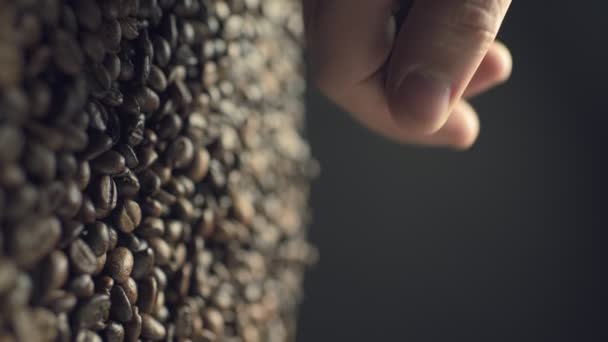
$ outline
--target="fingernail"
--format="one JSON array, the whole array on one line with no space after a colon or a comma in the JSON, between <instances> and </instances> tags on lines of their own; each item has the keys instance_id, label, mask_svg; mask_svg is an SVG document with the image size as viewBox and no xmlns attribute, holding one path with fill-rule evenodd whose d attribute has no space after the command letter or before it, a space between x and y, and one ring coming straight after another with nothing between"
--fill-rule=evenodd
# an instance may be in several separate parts
<instances>
[{"instance_id":1,"label":"fingernail","mask_svg":"<svg viewBox=\"0 0 608 342\"><path fill-rule=\"evenodd\" d=\"M418 124L426 128L433 128L446 114L449 107L451 88L448 81L429 73L418 71L412 71L404 78L394 94L393 101L393 115L398 124L407 125Z\"/></svg>"}]
</instances>

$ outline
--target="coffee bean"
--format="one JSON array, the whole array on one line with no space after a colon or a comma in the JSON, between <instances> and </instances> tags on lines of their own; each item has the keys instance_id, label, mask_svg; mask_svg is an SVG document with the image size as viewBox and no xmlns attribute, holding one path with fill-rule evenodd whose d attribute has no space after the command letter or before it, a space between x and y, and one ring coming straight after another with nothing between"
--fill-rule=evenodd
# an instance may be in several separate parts
<instances>
[{"instance_id":1,"label":"coffee bean","mask_svg":"<svg viewBox=\"0 0 608 342\"><path fill-rule=\"evenodd\" d=\"M57 212L60 217L70 219L77 215L83 203L83 199L82 194L77 183L73 181L68 181L70 182L65 183L65 195L57 210Z\"/></svg>"},{"instance_id":2,"label":"coffee bean","mask_svg":"<svg viewBox=\"0 0 608 342\"><path fill-rule=\"evenodd\" d=\"M171 248L162 238L158 237L152 237L148 240L150 245L150 246L154 252L155 256L156 264L163 266L168 264L170 262L171 254Z\"/></svg>"},{"instance_id":3,"label":"coffee bean","mask_svg":"<svg viewBox=\"0 0 608 342\"><path fill-rule=\"evenodd\" d=\"M133 170L137 172L147 168L151 165L158 159L158 155L154 149L150 147L141 147L136 150L137 156L140 162L137 168Z\"/></svg>"},{"instance_id":4,"label":"coffee bean","mask_svg":"<svg viewBox=\"0 0 608 342\"><path fill-rule=\"evenodd\" d=\"M43 182L47 182L53 179L56 173L56 159L54 153L44 145L32 142L30 142L27 147L25 153L28 157L24 159L25 168L32 177Z\"/></svg>"},{"instance_id":5,"label":"coffee bean","mask_svg":"<svg viewBox=\"0 0 608 342\"><path fill-rule=\"evenodd\" d=\"M161 186L161 181L159 177L153 171L149 170L145 170L139 174L139 181L141 185L141 194L144 196L148 196L153 195L158 192Z\"/></svg>"},{"instance_id":6,"label":"coffee bean","mask_svg":"<svg viewBox=\"0 0 608 342\"><path fill-rule=\"evenodd\" d=\"M98 157L94 159L90 163L91 169L96 172L103 174L108 174L113 175L122 173L126 171L126 161L124 157L118 152L113 150L109 150Z\"/></svg>"},{"instance_id":7,"label":"coffee bean","mask_svg":"<svg viewBox=\"0 0 608 342\"><path fill-rule=\"evenodd\" d=\"M138 83L145 84L148 80L151 68L152 61L152 57L149 55L144 55L138 59L135 70L135 74L134 76Z\"/></svg>"},{"instance_id":8,"label":"coffee bean","mask_svg":"<svg viewBox=\"0 0 608 342\"><path fill-rule=\"evenodd\" d=\"M224 326L224 320L221 313L217 310L212 308L207 308L204 312L203 316L207 327L215 334L219 336L223 336Z\"/></svg>"},{"instance_id":9,"label":"coffee bean","mask_svg":"<svg viewBox=\"0 0 608 342\"><path fill-rule=\"evenodd\" d=\"M98 218L103 218L107 216L116 206L117 202L117 192L116 185L110 176L104 175L105 176L98 177L92 189L93 189L91 194L96 209L96 213Z\"/></svg>"},{"instance_id":10,"label":"coffee bean","mask_svg":"<svg viewBox=\"0 0 608 342\"><path fill-rule=\"evenodd\" d=\"M137 114L129 118L129 119L125 124L125 130L124 134L127 142L130 147L134 147L140 144L144 140L145 116L142 114ZM130 168L135 168L136 166L130 166ZM138 100L133 100L136 102Z\"/></svg>"},{"instance_id":11,"label":"coffee bean","mask_svg":"<svg viewBox=\"0 0 608 342\"><path fill-rule=\"evenodd\" d=\"M210 156L207 150L203 149L200 149L194 153L193 162L187 171L187 175L196 183L202 181L206 176L209 170Z\"/></svg>"},{"instance_id":12,"label":"coffee bean","mask_svg":"<svg viewBox=\"0 0 608 342\"><path fill-rule=\"evenodd\" d=\"M157 65L152 65L150 70L150 74L148 78L148 85L154 90L158 92L162 92L166 90L167 86L167 80L165 75L163 71Z\"/></svg>"},{"instance_id":13,"label":"coffee bean","mask_svg":"<svg viewBox=\"0 0 608 342\"><path fill-rule=\"evenodd\" d=\"M110 311L111 318L121 322L127 322L131 320L133 316L133 312L131 304L125 293L124 289L119 285L112 287L110 298L112 303Z\"/></svg>"},{"instance_id":14,"label":"coffee bean","mask_svg":"<svg viewBox=\"0 0 608 342\"><path fill-rule=\"evenodd\" d=\"M75 75L79 73L84 63L84 56L76 40L68 33L59 29L53 36L53 55L54 61L60 70L70 75Z\"/></svg>"},{"instance_id":15,"label":"coffee bean","mask_svg":"<svg viewBox=\"0 0 608 342\"><path fill-rule=\"evenodd\" d=\"M111 305L109 296L104 294L96 294L89 299L77 307L75 315L76 326L87 329L96 327L108 319Z\"/></svg>"},{"instance_id":16,"label":"coffee bean","mask_svg":"<svg viewBox=\"0 0 608 342\"><path fill-rule=\"evenodd\" d=\"M69 251L70 260L74 271L78 273L85 274L90 274L94 272L97 266L97 261L95 255L89 246L82 239L77 239L71 243Z\"/></svg>"},{"instance_id":17,"label":"coffee bean","mask_svg":"<svg viewBox=\"0 0 608 342\"><path fill-rule=\"evenodd\" d=\"M138 227L141 221L142 214L140 206L134 201L130 200L126 200L120 210L116 212L114 220L116 227L120 229L123 233L130 233Z\"/></svg>"},{"instance_id":18,"label":"coffee bean","mask_svg":"<svg viewBox=\"0 0 608 342\"><path fill-rule=\"evenodd\" d=\"M114 279L109 276L105 275L103 275L95 281L95 287L97 292L103 294L110 295L115 283Z\"/></svg>"},{"instance_id":19,"label":"coffee bean","mask_svg":"<svg viewBox=\"0 0 608 342\"><path fill-rule=\"evenodd\" d=\"M42 308L37 308L30 310L22 310L15 313L15 317L13 321L13 326L19 341L54 341L57 336L56 323L56 316L51 312Z\"/></svg>"},{"instance_id":20,"label":"coffee bean","mask_svg":"<svg viewBox=\"0 0 608 342\"><path fill-rule=\"evenodd\" d=\"M116 81L118 78L120 74L121 70L121 61L117 54L112 53L108 53L105 57L103 64L106 69L108 72L112 81Z\"/></svg>"},{"instance_id":21,"label":"coffee bean","mask_svg":"<svg viewBox=\"0 0 608 342\"><path fill-rule=\"evenodd\" d=\"M108 273L111 276L119 283L123 283L127 281L132 271L134 262L133 255L127 248L122 247L118 247L111 252L110 253L106 265Z\"/></svg>"},{"instance_id":22,"label":"coffee bean","mask_svg":"<svg viewBox=\"0 0 608 342\"><path fill-rule=\"evenodd\" d=\"M129 322L124 325L125 331L125 342L137 342L141 334L142 330L142 318L140 314L137 305L133 309L133 319Z\"/></svg>"},{"instance_id":23,"label":"coffee bean","mask_svg":"<svg viewBox=\"0 0 608 342\"><path fill-rule=\"evenodd\" d=\"M155 52L154 56L156 64L161 67L165 67L169 64L171 57L172 53L170 43L166 39L161 36L156 35L152 39L153 47Z\"/></svg>"},{"instance_id":24,"label":"coffee bean","mask_svg":"<svg viewBox=\"0 0 608 342\"><path fill-rule=\"evenodd\" d=\"M123 342L123 341L125 337L125 331L123 325L119 323L115 322L110 322L106 327L104 331L104 336L107 342Z\"/></svg>"},{"instance_id":25,"label":"coffee bean","mask_svg":"<svg viewBox=\"0 0 608 342\"><path fill-rule=\"evenodd\" d=\"M138 178L128 169L125 174L125 175L114 178L117 188L118 196L125 198L132 198L136 196L140 190L140 183Z\"/></svg>"},{"instance_id":26,"label":"coffee bean","mask_svg":"<svg viewBox=\"0 0 608 342\"><path fill-rule=\"evenodd\" d=\"M132 278L129 278L125 283L121 285L124 290L125 293L131 304L134 305L137 303L138 295L138 290L136 281Z\"/></svg>"},{"instance_id":27,"label":"coffee bean","mask_svg":"<svg viewBox=\"0 0 608 342\"><path fill-rule=\"evenodd\" d=\"M94 273L93 271L93 275L99 275L103 270L106 262L107 256L107 254L102 254L102 255L96 258L96 267Z\"/></svg>"},{"instance_id":28,"label":"coffee bean","mask_svg":"<svg viewBox=\"0 0 608 342\"><path fill-rule=\"evenodd\" d=\"M11 249L16 261L20 266L28 268L32 266L52 251L59 241L61 234L61 226L59 221L54 217L49 217L45 218L31 218L25 221L16 227L13 234L12 239L8 247Z\"/></svg>"},{"instance_id":29,"label":"coffee bean","mask_svg":"<svg viewBox=\"0 0 608 342\"><path fill-rule=\"evenodd\" d=\"M13 125L0 125L0 161L4 163L8 163L12 162L17 161L22 152L25 140L21 128Z\"/></svg>"},{"instance_id":30,"label":"coffee bean","mask_svg":"<svg viewBox=\"0 0 608 342\"><path fill-rule=\"evenodd\" d=\"M65 180L73 179L77 175L78 169L78 163L76 159L73 154L67 153L62 153L57 155L57 176Z\"/></svg>"},{"instance_id":31,"label":"coffee bean","mask_svg":"<svg viewBox=\"0 0 608 342\"><path fill-rule=\"evenodd\" d=\"M80 298L87 298L91 297L94 293L95 287L93 280L89 274L84 274L75 277L71 279L68 286L69 291L75 295Z\"/></svg>"},{"instance_id":32,"label":"coffee bean","mask_svg":"<svg viewBox=\"0 0 608 342\"><path fill-rule=\"evenodd\" d=\"M142 87L136 91L135 95L138 101L141 106L142 111L149 113L156 111L160 105L160 100L157 94L151 89L147 87Z\"/></svg>"},{"instance_id":33,"label":"coffee bean","mask_svg":"<svg viewBox=\"0 0 608 342\"><path fill-rule=\"evenodd\" d=\"M179 115L174 114L172 115L168 115L163 118L157 125L156 131L160 139L172 139L176 137L179 133L183 126L183 121Z\"/></svg>"},{"instance_id":34,"label":"coffee bean","mask_svg":"<svg viewBox=\"0 0 608 342\"><path fill-rule=\"evenodd\" d=\"M13 288L17 280L18 272L17 267L14 262L8 259L0 257L0 295L2 295L8 291Z\"/></svg>"},{"instance_id":35,"label":"coffee bean","mask_svg":"<svg viewBox=\"0 0 608 342\"><path fill-rule=\"evenodd\" d=\"M89 197L85 195L83 198L81 207L79 213L77 214L77 218L83 223L91 223L95 221L96 217L95 207L92 201Z\"/></svg>"},{"instance_id":36,"label":"coffee bean","mask_svg":"<svg viewBox=\"0 0 608 342\"><path fill-rule=\"evenodd\" d=\"M93 131L89 133L89 143L86 149L82 152L81 157L86 160L90 160L98 157L107 151L111 149L113 142L110 136L100 132Z\"/></svg>"},{"instance_id":37,"label":"coffee bean","mask_svg":"<svg viewBox=\"0 0 608 342\"><path fill-rule=\"evenodd\" d=\"M133 40L139 36L137 19L136 19L132 17L126 17L119 19L119 22L121 27L121 31L125 39L129 40Z\"/></svg>"},{"instance_id":38,"label":"coffee bean","mask_svg":"<svg viewBox=\"0 0 608 342\"><path fill-rule=\"evenodd\" d=\"M167 164L171 165L175 168L179 169L188 166L192 161L194 154L194 148L190 139L186 137L182 136L173 141L165 153L165 159Z\"/></svg>"},{"instance_id":39,"label":"coffee bean","mask_svg":"<svg viewBox=\"0 0 608 342\"><path fill-rule=\"evenodd\" d=\"M75 341L76 342L102 342L102 341L101 337L92 331L88 330L79 330L76 336Z\"/></svg>"},{"instance_id":40,"label":"coffee bean","mask_svg":"<svg viewBox=\"0 0 608 342\"><path fill-rule=\"evenodd\" d=\"M66 256L61 250L55 250L46 259L41 269L42 277L41 275L42 282L47 290L59 289L66 283L69 272L69 264Z\"/></svg>"},{"instance_id":41,"label":"coffee bean","mask_svg":"<svg viewBox=\"0 0 608 342\"><path fill-rule=\"evenodd\" d=\"M121 105L122 104L124 100L124 96L117 85L116 84L112 84L112 85L105 94L106 95L102 98L102 102L109 106L113 107L117 107Z\"/></svg>"},{"instance_id":42,"label":"coffee bean","mask_svg":"<svg viewBox=\"0 0 608 342\"><path fill-rule=\"evenodd\" d=\"M166 334L166 330L164 326L151 316L148 314L143 313L141 316L142 318L142 336L149 339L154 341L158 341L164 338Z\"/></svg>"},{"instance_id":43,"label":"coffee bean","mask_svg":"<svg viewBox=\"0 0 608 342\"><path fill-rule=\"evenodd\" d=\"M63 290L56 289L48 292L45 296L43 303L44 306L55 313L62 313L71 312L77 304L77 299L75 295L71 293L67 292Z\"/></svg>"},{"instance_id":44,"label":"coffee bean","mask_svg":"<svg viewBox=\"0 0 608 342\"><path fill-rule=\"evenodd\" d=\"M153 251L150 247L144 250L134 254L134 264L131 276L136 279L140 279L148 275L152 272L154 266L155 260L155 256Z\"/></svg>"},{"instance_id":45,"label":"coffee bean","mask_svg":"<svg viewBox=\"0 0 608 342\"><path fill-rule=\"evenodd\" d=\"M151 217L145 217L140 227L136 231L137 235L145 238L156 237L160 237L164 234L165 230L165 226L163 220L159 218Z\"/></svg>"},{"instance_id":46,"label":"coffee bean","mask_svg":"<svg viewBox=\"0 0 608 342\"><path fill-rule=\"evenodd\" d=\"M89 183L91 175L89 164L87 161L84 161L79 164L76 179L80 189L83 190L86 188Z\"/></svg>"},{"instance_id":47,"label":"coffee bean","mask_svg":"<svg viewBox=\"0 0 608 342\"><path fill-rule=\"evenodd\" d=\"M98 257L105 254L109 250L110 244L110 235L109 230L106 224L100 221L99 221L87 226L86 236L84 237L84 241L86 241L94 255Z\"/></svg>"}]
</instances>

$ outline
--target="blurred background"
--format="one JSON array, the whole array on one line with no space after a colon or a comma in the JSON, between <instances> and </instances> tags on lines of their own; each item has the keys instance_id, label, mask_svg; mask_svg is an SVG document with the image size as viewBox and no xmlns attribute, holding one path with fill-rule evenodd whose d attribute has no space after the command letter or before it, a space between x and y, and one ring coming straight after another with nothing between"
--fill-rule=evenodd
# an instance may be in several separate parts
<instances>
[{"instance_id":1,"label":"blurred background","mask_svg":"<svg viewBox=\"0 0 608 342\"><path fill-rule=\"evenodd\" d=\"M482 133L473 150L463 153L395 145L365 130L311 89L309 95L309 135L323 171L313 191L314 222L310 237L321 251L321 261L308 275L300 320L299 341L608 341L608 251L606 181L608 76L608 4L604 1L514 1L499 37L511 47L515 64L511 82L473 101L481 116Z\"/></svg>"}]
</instances>

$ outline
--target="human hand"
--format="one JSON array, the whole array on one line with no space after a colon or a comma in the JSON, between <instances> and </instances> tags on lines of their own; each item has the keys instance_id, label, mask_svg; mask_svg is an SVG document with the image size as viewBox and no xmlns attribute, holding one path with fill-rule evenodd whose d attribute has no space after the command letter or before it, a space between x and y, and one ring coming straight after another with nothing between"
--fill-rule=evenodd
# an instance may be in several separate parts
<instances>
[{"instance_id":1,"label":"human hand","mask_svg":"<svg viewBox=\"0 0 608 342\"><path fill-rule=\"evenodd\" d=\"M448 146L458 149L466 149L473 144L479 134L479 120L476 113L466 100L506 80L510 75L512 64L511 55L504 45L494 40L510 4L511 0L414 0L404 23L396 35L391 24L398 0L303 0L306 30L307 46L311 60L313 79L323 93L369 128L399 142L425 145Z\"/></svg>"}]
</instances>

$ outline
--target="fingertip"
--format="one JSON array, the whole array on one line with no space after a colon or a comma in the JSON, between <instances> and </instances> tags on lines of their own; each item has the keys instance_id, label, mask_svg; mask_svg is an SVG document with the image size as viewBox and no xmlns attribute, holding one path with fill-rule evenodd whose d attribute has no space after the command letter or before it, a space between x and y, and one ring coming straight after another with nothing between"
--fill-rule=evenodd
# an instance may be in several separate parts
<instances>
[{"instance_id":1,"label":"fingertip","mask_svg":"<svg viewBox=\"0 0 608 342\"><path fill-rule=\"evenodd\" d=\"M436 132L444 125L447 118L450 103L451 91L450 83L446 78L439 75L416 68L406 74L400 82L388 86L392 88L388 90L389 104L392 116L396 124L403 129L414 134L430 134Z\"/></svg>"},{"instance_id":2,"label":"fingertip","mask_svg":"<svg viewBox=\"0 0 608 342\"><path fill-rule=\"evenodd\" d=\"M480 123L479 118L474 108L464 101L460 101L456 106L445 127L446 133L445 133L451 147L458 151L465 151L470 149L476 142L480 131Z\"/></svg>"},{"instance_id":3,"label":"fingertip","mask_svg":"<svg viewBox=\"0 0 608 342\"><path fill-rule=\"evenodd\" d=\"M500 42L496 41L488 52L488 60L492 62L487 65L492 69L488 72L493 76L492 78L498 82L504 82L509 79L512 73L513 65L513 60L512 55L510 51L507 46Z\"/></svg>"}]
</instances>

